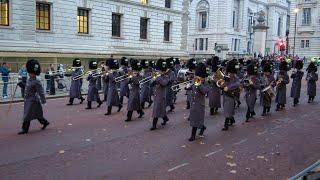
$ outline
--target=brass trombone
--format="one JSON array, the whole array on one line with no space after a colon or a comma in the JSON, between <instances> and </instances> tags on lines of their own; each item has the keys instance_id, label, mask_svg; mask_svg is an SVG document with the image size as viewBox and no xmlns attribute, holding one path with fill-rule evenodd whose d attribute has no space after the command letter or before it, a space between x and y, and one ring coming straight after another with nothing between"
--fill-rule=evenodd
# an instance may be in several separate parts
<instances>
[{"instance_id":1,"label":"brass trombone","mask_svg":"<svg viewBox=\"0 0 320 180\"><path fill-rule=\"evenodd\" d=\"M149 76L139 81L139 84L142 85L151 81L152 80L156 79L157 77L161 76L161 73L159 72L153 72L152 75Z\"/></svg>"},{"instance_id":2,"label":"brass trombone","mask_svg":"<svg viewBox=\"0 0 320 180\"><path fill-rule=\"evenodd\" d=\"M178 91L186 87L190 86L190 85L192 82L192 80L188 80L183 82L172 86L171 89L174 91Z\"/></svg>"},{"instance_id":3,"label":"brass trombone","mask_svg":"<svg viewBox=\"0 0 320 180\"><path fill-rule=\"evenodd\" d=\"M81 74L72 78L73 82L74 81L84 78L84 76L86 76L93 75L91 76L96 77L102 74L102 69L100 68L94 70L90 70L86 72L84 72Z\"/></svg>"}]
</instances>

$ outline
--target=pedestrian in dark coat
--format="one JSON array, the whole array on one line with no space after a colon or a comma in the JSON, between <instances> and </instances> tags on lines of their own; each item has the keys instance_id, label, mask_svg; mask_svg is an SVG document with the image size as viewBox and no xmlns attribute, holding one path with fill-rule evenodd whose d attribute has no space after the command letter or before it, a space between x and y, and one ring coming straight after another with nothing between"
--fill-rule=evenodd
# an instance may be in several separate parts
<instances>
[{"instance_id":1,"label":"pedestrian in dark coat","mask_svg":"<svg viewBox=\"0 0 320 180\"><path fill-rule=\"evenodd\" d=\"M89 69L91 70L91 74L90 72L87 78L87 81L89 81L88 89L87 100L87 105L86 109L92 109L92 101L96 101L98 104L98 108L101 106L102 102L100 99L100 98L97 87L97 74L98 76L97 67L97 62L95 61L90 61L89 64Z\"/></svg>"},{"instance_id":2,"label":"pedestrian in dark coat","mask_svg":"<svg viewBox=\"0 0 320 180\"><path fill-rule=\"evenodd\" d=\"M235 61L229 61L226 68L226 74L227 72L229 78L225 79L225 84L220 88L223 88L223 107L225 119L224 128L221 130L225 131L229 129L227 128L235 123L234 114L235 116L235 106L236 94L240 91L239 86L240 86L240 82L236 75L237 73L236 64L238 63Z\"/></svg>"},{"instance_id":3,"label":"pedestrian in dark coat","mask_svg":"<svg viewBox=\"0 0 320 180\"><path fill-rule=\"evenodd\" d=\"M216 114L219 108L221 108L221 89L216 85L216 81L214 80L210 80L208 81L209 85L209 90L208 94L210 111L210 115L212 115ZM218 72L216 71L220 68L218 67L219 61L219 57L216 56L209 60L211 67L213 73Z\"/></svg>"},{"instance_id":4,"label":"pedestrian in dark coat","mask_svg":"<svg viewBox=\"0 0 320 180\"><path fill-rule=\"evenodd\" d=\"M153 111L152 115L153 119L152 127L150 129L151 131L157 129L157 124L158 118L162 118L164 120L163 121L162 125L166 125L167 121L169 121L166 111L166 88L169 82L169 77L166 73L167 69L166 61L162 59L158 59L156 67L159 72L160 70L159 74L152 83L152 86L155 86L154 91L154 100Z\"/></svg>"},{"instance_id":5,"label":"pedestrian in dark coat","mask_svg":"<svg viewBox=\"0 0 320 180\"><path fill-rule=\"evenodd\" d=\"M69 103L66 105L73 105L74 99L77 98L80 100L80 104L82 104L84 100L81 93L82 85L82 76L80 79L79 77L83 75L83 70L81 67L81 63L80 59L74 59L73 64L73 66L71 74L71 83L69 95Z\"/></svg>"},{"instance_id":6,"label":"pedestrian in dark coat","mask_svg":"<svg viewBox=\"0 0 320 180\"><path fill-rule=\"evenodd\" d=\"M276 79L277 83L276 94L276 102L277 104L276 111L278 111L284 108L286 103L286 86L289 82L289 77L287 73L287 63L284 61L282 61L279 68L280 70L279 74L278 74Z\"/></svg>"},{"instance_id":7,"label":"pedestrian in dark coat","mask_svg":"<svg viewBox=\"0 0 320 180\"><path fill-rule=\"evenodd\" d=\"M145 103L148 102L148 107L150 107L152 105L153 101L151 99L151 82L149 81L142 84L141 85L141 89L140 100L142 109L146 108L145 107ZM148 78L152 76L152 69L153 68L149 67L149 61L145 60L141 60L141 65L143 69L144 73L143 71L142 79Z\"/></svg>"},{"instance_id":8,"label":"pedestrian in dark coat","mask_svg":"<svg viewBox=\"0 0 320 180\"><path fill-rule=\"evenodd\" d=\"M40 75L41 70L40 65L38 61L33 59L28 61L27 60L26 68L27 66L27 71L29 74L29 79L27 82L25 91L24 106L24 113L23 118L22 131L17 134L24 134L28 133L30 125L30 122L35 119L36 119L43 125L42 130L44 130L49 124L49 123L43 116L42 104L45 104L46 102L44 91L41 82L35 77L39 75Z\"/></svg>"},{"instance_id":9,"label":"pedestrian in dark coat","mask_svg":"<svg viewBox=\"0 0 320 180\"><path fill-rule=\"evenodd\" d=\"M109 90L108 88L107 102L106 102L108 109L107 108L107 113L104 114L106 115L110 115L112 111L112 107L114 106L118 106L118 111L116 112L120 112L122 105L120 102L120 100L117 88L117 83L115 79L120 76L118 72L116 71L119 69L119 65L116 59L111 61L109 61L110 72L108 74L107 78L109 82L108 86Z\"/></svg>"},{"instance_id":10,"label":"pedestrian in dark coat","mask_svg":"<svg viewBox=\"0 0 320 180\"><path fill-rule=\"evenodd\" d=\"M120 83L120 103L123 104L123 101L124 97L129 97L129 87L128 85L129 79L125 78L127 79L122 80ZM119 73L120 76L124 76L128 74L128 70L129 62L127 58L126 57L122 57L120 61L121 69Z\"/></svg>"},{"instance_id":11,"label":"pedestrian in dark coat","mask_svg":"<svg viewBox=\"0 0 320 180\"><path fill-rule=\"evenodd\" d=\"M195 78L194 78L192 86L190 88L192 93L191 97L192 96L190 112L189 118L190 122L190 126L192 127L191 138L190 136L189 141L193 141L195 140L196 132L199 127L200 131L199 135L203 135L204 131L205 131L206 127L204 124L205 110L205 102L206 94L207 94L209 90L208 86L204 81L207 76L205 64L201 63L200 62L197 66L195 73Z\"/></svg>"},{"instance_id":12,"label":"pedestrian in dark coat","mask_svg":"<svg viewBox=\"0 0 320 180\"><path fill-rule=\"evenodd\" d=\"M307 70L308 73L307 74L306 81L307 79L307 93L309 97L308 99L308 103L309 103L313 102L316 95L317 85L316 86L316 81L318 81L318 74L316 73L317 71L317 66L313 63L315 62L311 62L308 67Z\"/></svg>"},{"instance_id":13,"label":"pedestrian in dark coat","mask_svg":"<svg viewBox=\"0 0 320 180\"><path fill-rule=\"evenodd\" d=\"M194 58L190 58L192 59L189 59L186 65L186 66L189 70L190 71L186 72L187 80L191 81L194 77L194 75L196 67L196 60ZM192 93L191 90L185 89L186 90L187 100L187 104L186 109L190 109L191 102L192 96L191 98Z\"/></svg>"},{"instance_id":14,"label":"pedestrian in dark coat","mask_svg":"<svg viewBox=\"0 0 320 180\"><path fill-rule=\"evenodd\" d=\"M144 114L144 113L142 110L141 104L140 101L140 82L139 82L142 78L142 77L139 73L140 70L141 72L141 66L138 60L134 60L131 62L132 72L130 72L129 81L129 87L130 91L129 96L127 108L128 112L127 115L127 119L124 121L128 121L127 122L132 120L132 117L133 111L138 111L136 112L140 115L139 116L138 118L142 118Z\"/></svg>"},{"instance_id":15,"label":"pedestrian in dark coat","mask_svg":"<svg viewBox=\"0 0 320 180\"><path fill-rule=\"evenodd\" d=\"M253 64L249 64L247 67L247 75L244 80L243 85L245 92L245 98L247 106L246 121L247 122L249 122L249 118L251 118L256 114L254 110L255 105L257 97L257 91L260 87L260 83L257 77L257 67Z\"/></svg>"},{"instance_id":16,"label":"pedestrian in dark coat","mask_svg":"<svg viewBox=\"0 0 320 180\"><path fill-rule=\"evenodd\" d=\"M292 83L290 96L293 98L294 98L293 106L296 106L299 102L300 95L301 91L301 81L304 75L304 72L300 70L303 68L303 62L299 60L300 61L296 61L295 64L296 72L293 72L291 76L292 80L293 79Z\"/></svg>"}]
</instances>

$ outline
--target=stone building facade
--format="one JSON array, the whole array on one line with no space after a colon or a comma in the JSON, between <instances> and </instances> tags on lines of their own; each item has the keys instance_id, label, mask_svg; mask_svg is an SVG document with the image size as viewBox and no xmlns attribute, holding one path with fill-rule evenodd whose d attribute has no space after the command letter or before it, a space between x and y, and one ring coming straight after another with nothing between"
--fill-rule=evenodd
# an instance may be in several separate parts
<instances>
[{"instance_id":1,"label":"stone building facade","mask_svg":"<svg viewBox=\"0 0 320 180\"><path fill-rule=\"evenodd\" d=\"M269 27L267 31L265 51L268 53L278 53L277 44L280 38L286 40L286 30L288 29L289 9L290 2L286 0L232 0L228 1L216 0L192 0L190 5L189 16L189 25L188 48L190 55L198 57L203 57L217 55L223 58L234 57L240 57L248 54L259 53L257 52L253 52L254 40L254 32L253 28L257 23L258 12L263 11L266 15L266 25Z\"/></svg>"},{"instance_id":2,"label":"stone building facade","mask_svg":"<svg viewBox=\"0 0 320 180\"><path fill-rule=\"evenodd\" d=\"M116 57L125 56L133 56L141 58L155 58L171 56L187 57L187 42L188 24L186 15L189 0L74 0L1 0L0 27L0 61L16 62L19 63L31 57L35 57L39 59L44 63L58 62L71 63L71 59L78 57L84 59L104 59L112 55Z\"/></svg>"}]
</instances>

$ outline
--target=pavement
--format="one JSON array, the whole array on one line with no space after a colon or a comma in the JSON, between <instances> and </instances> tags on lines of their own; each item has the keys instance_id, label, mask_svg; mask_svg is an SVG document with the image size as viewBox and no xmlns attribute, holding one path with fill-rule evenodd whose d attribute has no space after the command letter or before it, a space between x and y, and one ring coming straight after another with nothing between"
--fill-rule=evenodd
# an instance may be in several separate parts
<instances>
[{"instance_id":1,"label":"pavement","mask_svg":"<svg viewBox=\"0 0 320 180\"><path fill-rule=\"evenodd\" d=\"M165 127L159 126L159 130L150 132L152 109L146 109L144 118L138 119L138 115L134 113L133 122L124 122L126 115L126 105L120 113L114 112L118 109L114 107L112 116L103 116L107 109L105 104L100 108L89 110L85 110L86 105L65 106L68 98L51 99L44 107L44 115L51 123L45 131L40 131L41 125L34 120L31 125L29 134L20 136L16 134L20 129L23 107L23 103L16 103L12 105L12 111L7 115L8 105L0 105L0 180L39 179L78 179L110 179L123 180L132 179L136 180L153 179L201 179L254 180L287 179L320 159L320 123L319 119L320 111L319 104L320 100L318 95L313 103L307 104L306 85L304 80L299 105L292 108L292 99L288 98L286 110L279 112L274 112L275 104L272 105L271 116L261 117L262 108L257 101L256 110L257 116L248 123L244 123L246 108L243 98L240 108L236 109L236 125L226 132L221 131L224 121L222 110L216 115L210 117L207 107L205 122L207 129L204 137L199 137L193 142L188 141L191 131L187 118L189 113L185 108L185 97L183 92L179 93L175 111L169 114L170 121ZM291 84L286 87L289 93Z\"/></svg>"}]
</instances>

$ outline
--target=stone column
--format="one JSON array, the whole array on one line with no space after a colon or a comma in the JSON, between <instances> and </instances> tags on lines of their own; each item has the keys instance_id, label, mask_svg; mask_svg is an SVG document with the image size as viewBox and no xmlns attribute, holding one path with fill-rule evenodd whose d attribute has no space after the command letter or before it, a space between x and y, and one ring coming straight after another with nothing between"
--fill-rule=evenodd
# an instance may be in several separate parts
<instances>
[{"instance_id":1,"label":"stone column","mask_svg":"<svg viewBox=\"0 0 320 180\"><path fill-rule=\"evenodd\" d=\"M258 17L257 19L258 23L257 25L253 27L254 31L254 36L253 49L253 53L260 54L263 56L265 55L266 41L267 30L269 27L265 25L265 14L263 11L259 11L261 12L258 12Z\"/></svg>"}]
</instances>

